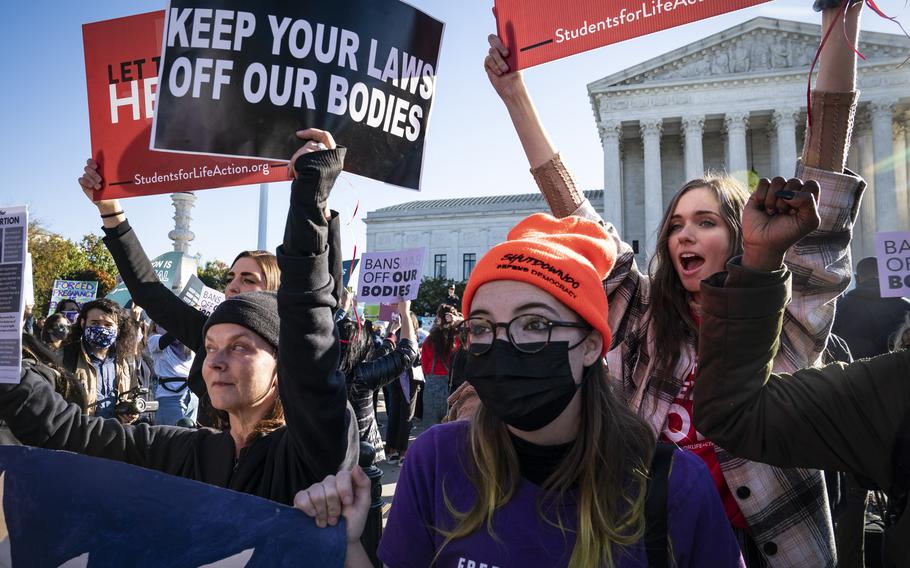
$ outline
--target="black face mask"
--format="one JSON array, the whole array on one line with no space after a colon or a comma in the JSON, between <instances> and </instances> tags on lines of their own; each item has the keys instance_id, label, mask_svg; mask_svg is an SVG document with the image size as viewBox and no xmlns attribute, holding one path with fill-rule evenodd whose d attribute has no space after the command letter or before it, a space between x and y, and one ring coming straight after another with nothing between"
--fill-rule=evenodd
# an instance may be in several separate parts
<instances>
[{"instance_id":1,"label":"black face mask","mask_svg":"<svg viewBox=\"0 0 910 568\"><path fill-rule=\"evenodd\" d=\"M539 352L531 354L520 352L509 341L496 340L490 351L478 356L471 354L466 358L465 375L476 391L483 405L508 425L523 431L535 431L549 424L561 414L571 401L578 387L574 381L569 359L569 342L552 342Z\"/></svg>"}]
</instances>

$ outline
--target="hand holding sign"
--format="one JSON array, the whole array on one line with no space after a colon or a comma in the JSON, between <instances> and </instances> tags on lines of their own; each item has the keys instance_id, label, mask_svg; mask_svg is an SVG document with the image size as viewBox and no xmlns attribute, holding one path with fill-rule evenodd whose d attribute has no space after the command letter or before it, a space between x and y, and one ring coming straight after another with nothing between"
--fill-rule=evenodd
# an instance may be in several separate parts
<instances>
[{"instance_id":1,"label":"hand holding sign","mask_svg":"<svg viewBox=\"0 0 910 568\"><path fill-rule=\"evenodd\" d=\"M490 47L484 62L484 66L491 84L501 98L506 98L514 94L516 90L524 91L523 74L519 71L511 71L506 60L509 56L509 50L504 45L498 36L492 34L487 37Z\"/></svg>"},{"instance_id":2,"label":"hand holding sign","mask_svg":"<svg viewBox=\"0 0 910 568\"><path fill-rule=\"evenodd\" d=\"M113 227L120 223L123 219L122 210L118 199L100 200L95 201L96 191L101 189L103 180L101 175L98 172L98 163L94 160L90 158L86 160L83 174L78 180L79 184L87 198L98 208L99 213L103 216L119 212L122 214L111 217L105 217L105 226Z\"/></svg>"}]
</instances>

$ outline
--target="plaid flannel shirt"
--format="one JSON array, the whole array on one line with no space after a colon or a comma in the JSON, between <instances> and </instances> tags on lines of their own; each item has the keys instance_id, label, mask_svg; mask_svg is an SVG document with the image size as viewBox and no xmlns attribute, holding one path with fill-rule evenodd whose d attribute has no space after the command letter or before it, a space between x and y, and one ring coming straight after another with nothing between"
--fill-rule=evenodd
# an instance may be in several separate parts
<instances>
[{"instance_id":1,"label":"plaid flannel shirt","mask_svg":"<svg viewBox=\"0 0 910 568\"><path fill-rule=\"evenodd\" d=\"M849 286L852 270L849 246L854 222L865 182L850 171L840 174L798 164L796 174L797 178L817 180L821 189L819 203L820 227L787 252L786 263L793 275L793 297L785 314L780 349L774 362L774 372L790 373L798 369L819 365L833 322L836 298ZM822 473L816 470L779 468L738 458L718 447L717 454L725 479L749 525L752 536L769 567L835 567L836 557L832 525ZM606 358L612 377L618 381L629 405L649 422L656 435L663 430L671 406L696 361L697 347L695 341L685 346L674 374L660 389L652 368L652 354L656 349L649 328L649 277L638 270L631 245L622 241L610 222L605 224L618 249L616 265L604 284L609 303L608 319L613 335L611 349ZM603 222L589 202L585 202L572 214ZM749 491L737 492L740 487L747 487Z\"/></svg>"}]
</instances>

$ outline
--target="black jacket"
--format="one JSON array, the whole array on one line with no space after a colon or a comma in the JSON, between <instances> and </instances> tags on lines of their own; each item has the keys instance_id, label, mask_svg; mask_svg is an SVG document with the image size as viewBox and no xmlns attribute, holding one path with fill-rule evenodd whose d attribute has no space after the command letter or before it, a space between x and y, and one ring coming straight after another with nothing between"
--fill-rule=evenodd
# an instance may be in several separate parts
<instances>
[{"instance_id":1,"label":"black jacket","mask_svg":"<svg viewBox=\"0 0 910 568\"><path fill-rule=\"evenodd\" d=\"M135 232L131 228L127 220L114 228L104 228L105 236L103 240L114 260L133 301L144 309L152 320L160 324L196 354L188 378L189 387L202 398L205 394L205 388L201 373L205 359L202 330L208 316L186 303L160 282ZM342 267L340 225L338 214L334 212L328 226L328 254L329 270L333 280L332 294L337 305L341 294L342 284Z\"/></svg>"},{"instance_id":2,"label":"black jacket","mask_svg":"<svg viewBox=\"0 0 910 568\"><path fill-rule=\"evenodd\" d=\"M884 298L880 297L879 280L873 279L859 284L838 301L836 314L832 331L846 341L854 358L861 359L888 353L890 349L889 340L903 321L906 314L910 313L910 301L904 298Z\"/></svg>"},{"instance_id":3,"label":"black jacket","mask_svg":"<svg viewBox=\"0 0 910 568\"><path fill-rule=\"evenodd\" d=\"M792 374L772 374L772 362L780 345L782 323L790 296L790 275L786 269L771 273L749 272L732 262L728 264L729 274L719 273L702 282L702 320L699 329L699 367L694 389L694 419L697 430L726 450L739 457L784 468L819 468L857 474L869 479L891 494L901 494L897 487L910 487L910 470L898 471L897 464L908 461L907 425L910 414L910 349L848 364L834 363L821 368L806 368ZM910 515L906 510L890 530L886 545L890 566L910 566Z\"/></svg>"},{"instance_id":4,"label":"black jacket","mask_svg":"<svg viewBox=\"0 0 910 568\"><path fill-rule=\"evenodd\" d=\"M262 436L244 448L235 461L235 445L229 431L141 425L131 426L83 415L77 406L66 403L30 365L24 365L21 385L0 385L0 418L7 421L14 435L27 445L64 450L117 460L290 504L296 492L356 461L359 450L356 422L347 409L345 379L337 369L339 350L332 312L335 305L326 244L327 224L320 208L343 163L344 149L304 155L295 163L300 174L293 185L284 244L277 252L282 284L278 292L278 308L281 319L278 356L279 390L287 425Z\"/></svg>"}]
</instances>

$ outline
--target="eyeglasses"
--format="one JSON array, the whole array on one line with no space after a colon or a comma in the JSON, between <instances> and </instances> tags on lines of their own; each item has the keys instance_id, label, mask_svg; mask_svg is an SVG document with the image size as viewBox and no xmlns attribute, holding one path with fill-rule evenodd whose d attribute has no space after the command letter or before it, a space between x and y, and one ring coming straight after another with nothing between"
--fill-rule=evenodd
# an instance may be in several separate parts
<instances>
[{"instance_id":1,"label":"eyeglasses","mask_svg":"<svg viewBox=\"0 0 910 568\"><path fill-rule=\"evenodd\" d=\"M492 348L499 328L505 328L509 342L518 350L524 353L531 354L538 353L548 346L553 338L553 332L555 328L574 328L588 330L581 340L568 348L572 349L583 343L593 329L588 324L575 322L552 321L542 315L526 314L517 316L507 323L495 323L483 318L469 318L462 323L459 329L463 345L472 355L481 355L486 353Z\"/></svg>"}]
</instances>

